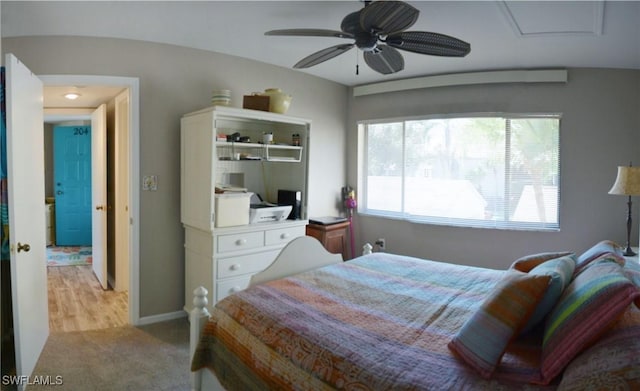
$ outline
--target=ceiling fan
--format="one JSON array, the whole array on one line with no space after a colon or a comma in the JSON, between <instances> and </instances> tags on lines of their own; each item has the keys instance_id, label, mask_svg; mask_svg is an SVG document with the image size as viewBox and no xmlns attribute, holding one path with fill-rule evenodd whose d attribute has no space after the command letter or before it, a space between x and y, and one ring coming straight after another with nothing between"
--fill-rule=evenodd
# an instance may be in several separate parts
<instances>
[{"instance_id":1,"label":"ceiling fan","mask_svg":"<svg viewBox=\"0 0 640 391\"><path fill-rule=\"evenodd\" d=\"M321 63L346 52L356 46L363 51L365 62L374 70L382 74L392 74L404 69L404 59L398 49L421 54L454 57L465 57L470 51L470 44L459 39L446 35L432 32L416 31L404 31L413 25L418 19L419 11L414 7L402 1L365 1L365 7L358 11L349 14L343 19L340 27L342 31L323 29L285 29L268 31L264 35L273 36L294 36L331 37L355 39L354 43L340 44L316 52L304 58L294 65L294 68L307 68Z\"/></svg>"}]
</instances>

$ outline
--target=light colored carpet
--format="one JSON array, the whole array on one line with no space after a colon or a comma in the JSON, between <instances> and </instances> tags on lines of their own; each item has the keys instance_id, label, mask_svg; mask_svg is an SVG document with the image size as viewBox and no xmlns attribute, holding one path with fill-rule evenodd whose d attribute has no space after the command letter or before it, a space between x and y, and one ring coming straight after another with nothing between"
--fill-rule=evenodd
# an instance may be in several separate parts
<instances>
[{"instance_id":1,"label":"light colored carpet","mask_svg":"<svg viewBox=\"0 0 640 391\"><path fill-rule=\"evenodd\" d=\"M107 329L76 332L57 332L50 335L43 352L34 371L34 376L49 376L54 383L59 378L62 384L51 386L31 385L28 390L94 390L98 391L133 390L139 391L154 390L190 390L189 355L189 324L186 318L176 320L138 327L127 326Z\"/></svg>"}]
</instances>

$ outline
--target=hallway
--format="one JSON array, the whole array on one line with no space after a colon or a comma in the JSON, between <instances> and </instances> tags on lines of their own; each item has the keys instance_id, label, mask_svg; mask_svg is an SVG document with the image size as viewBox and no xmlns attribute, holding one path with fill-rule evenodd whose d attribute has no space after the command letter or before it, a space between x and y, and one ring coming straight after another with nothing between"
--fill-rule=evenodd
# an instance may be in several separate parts
<instances>
[{"instance_id":1,"label":"hallway","mask_svg":"<svg viewBox=\"0 0 640 391\"><path fill-rule=\"evenodd\" d=\"M63 266L61 267L47 267L49 314L50 332L60 331L64 332L100 329L124 326L128 324L128 292L117 292L113 290L103 290L92 271L91 266Z\"/></svg>"}]
</instances>

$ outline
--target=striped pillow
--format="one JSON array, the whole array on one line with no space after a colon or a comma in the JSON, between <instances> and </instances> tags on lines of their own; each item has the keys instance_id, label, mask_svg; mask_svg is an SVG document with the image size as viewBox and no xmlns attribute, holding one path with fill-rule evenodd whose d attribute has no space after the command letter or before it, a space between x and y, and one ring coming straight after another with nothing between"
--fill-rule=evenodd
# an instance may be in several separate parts
<instances>
[{"instance_id":1,"label":"striped pillow","mask_svg":"<svg viewBox=\"0 0 640 391\"><path fill-rule=\"evenodd\" d=\"M614 261L604 260L596 262L592 262L579 274L574 279L564 292L558 302L549 315L545 324L542 352L541 375L543 384L549 384L564 368L572 359L591 344L610 327L635 299L640 307L640 290L624 275L623 268Z\"/></svg>"},{"instance_id":2,"label":"striped pillow","mask_svg":"<svg viewBox=\"0 0 640 391\"><path fill-rule=\"evenodd\" d=\"M574 277L591 262L606 254L608 254L614 258L620 265L624 266L625 262L625 259L623 255L622 247L616 243L610 240L603 240L593 246L582 254L577 258L576 267L574 273Z\"/></svg>"},{"instance_id":3,"label":"striped pillow","mask_svg":"<svg viewBox=\"0 0 640 391\"><path fill-rule=\"evenodd\" d=\"M640 390L640 353L640 310L632 305L622 314L617 322L590 347L586 349L573 359L562 372L561 381L557 388L559 390Z\"/></svg>"},{"instance_id":4,"label":"striped pillow","mask_svg":"<svg viewBox=\"0 0 640 391\"><path fill-rule=\"evenodd\" d=\"M548 252L533 254L521 257L517 259L511 264L510 269L518 270L524 272L528 272L533 269L537 266L547 261L565 256L573 254L569 251L565 251L563 252Z\"/></svg>"},{"instance_id":5,"label":"striped pillow","mask_svg":"<svg viewBox=\"0 0 640 391\"><path fill-rule=\"evenodd\" d=\"M546 275L531 275L517 271L509 270L495 287L493 293L487 298L476 312L469 318L448 345L451 350L455 352L468 364L480 373L482 377L489 378L498 364L508 344L518 333L521 328L526 322L547 289L551 277Z\"/></svg>"},{"instance_id":6,"label":"striped pillow","mask_svg":"<svg viewBox=\"0 0 640 391\"><path fill-rule=\"evenodd\" d=\"M522 329L521 334L529 331L539 323L540 323L547 314L554 306L560 297L566 287L570 284L576 264L575 254L572 254L544 262L532 269L528 274L543 275L547 275L551 277L549 286L540 302L538 304L535 310L526 324Z\"/></svg>"},{"instance_id":7,"label":"striped pillow","mask_svg":"<svg viewBox=\"0 0 640 391\"><path fill-rule=\"evenodd\" d=\"M631 261L627 262L626 262L624 270L625 276L630 280L638 287L640 288L640 265L638 262Z\"/></svg>"}]
</instances>

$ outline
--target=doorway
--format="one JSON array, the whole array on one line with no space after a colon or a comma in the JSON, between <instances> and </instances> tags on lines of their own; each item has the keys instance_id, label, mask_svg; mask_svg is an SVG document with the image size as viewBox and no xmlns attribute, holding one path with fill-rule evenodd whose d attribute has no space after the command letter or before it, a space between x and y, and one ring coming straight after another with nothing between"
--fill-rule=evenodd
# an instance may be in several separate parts
<instances>
[{"instance_id":1,"label":"doorway","mask_svg":"<svg viewBox=\"0 0 640 391\"><path fill-rule=\"evenodd\" d=\"M126 181L114 176L113 170L107 175L107 161L114 159L114 153L107 151L107 139L114 139L118 130L128 135L128 126L120 129L113 126L118 122L112 118L108 126L107 118L123 114L116 111L113 94L129 95L129 90L120 88L83 87L84 91L91 88L105 95L68 104L68 108L76 104L89 107L90 117L77 114L77 123L70 124L67 117L64 122L59 122L45 114L45 160L50 166L53 161L53 173L49 169L45 174L45 199L52 199L53 222L46 222L55 227L51 246L47 248L47 284L49 300L49 325L52 332L82 331L128 325L127 300L129 281L119 281L120 290L116 291L113 282L109 290L107 267L108 258L107 247L107 230L124 230L128 232L128 225L107 224L107 216L115 210L128 207L128 199L121 205L107 202L107 182L113 188L128 188ZM55 96L57 91L68 87L49 88L44 86L45 112L61 109L51 105L63 106ZM128 256L120 258L118 267L128 268ZM113 107L108 114L107 106ZM97 108L90 107L97 104Z\"/></svg>"},{"instance_id":2,"label":"doorway","mask_svg":"<svg viewBox=\"0 0 640 391\"><path fill-rule=\"evenodd\" d=\"M100 85L107 84L124 86L130 90L131 100L129 115L130 130L129 135L131 142L127 151L131 158L129 184L130 205L127 232L131 240L129 246L131 276L130 280L129 313L130 323L136 325L140 323L139 314L139 191L132 183L139 182L139 81L135 78L126 78L95 76L46 76L41 79L33 73L13 55L9 53L6 57L7 81L7 152L8 184L11 245L18 249L11 255L11 276L12 288L12 315L15 346L16 370L18 376L28 376L32 371L49 333L48 321L47 284L45 257L44 187L43 130L43 79L58 85Z\"/></svg>"},{"instance_id":3,"label":"doorway","mask_svg":"<svg viewBox=\"0 0 640 391\"><path fill-rule=\"evenodd\" d=\"M115 291L129 293L125 298L128 309L126 316L128 324L136 325L139 321L139 286L137 277L139 273L139 231L138 216L139 195L137 187L139 160L138 150L139 128L139 91L137 78L131 78L104 76L88 76L56 75L54 76L39 76L45 86L45 120L58 122L71 121L87 121L92 109L78 105L67 105L63 107L47 105L46 90L50 88L57 91L63 89L75 90L81 94L99 86L115 88L124 91L114 96L104 97L103 104L106 100L109 112L119 111L119 115L109 115L108 126L114 129L107 144L112 150L106 151L112 156L110 160L115 162L109 168L111 181L119 181L127 186L114 186L113 182L107 183L107 189L118 188L115 192L109 191L105 208L109 209L108 218L108 225L117 228L110 230L107 242L109 246L108 252L114 260L127 259L127 267L116 267L110 263L108 273L109 283ZM79 281L87 277L79 275Z\"/></svg>"}]
</instances>

